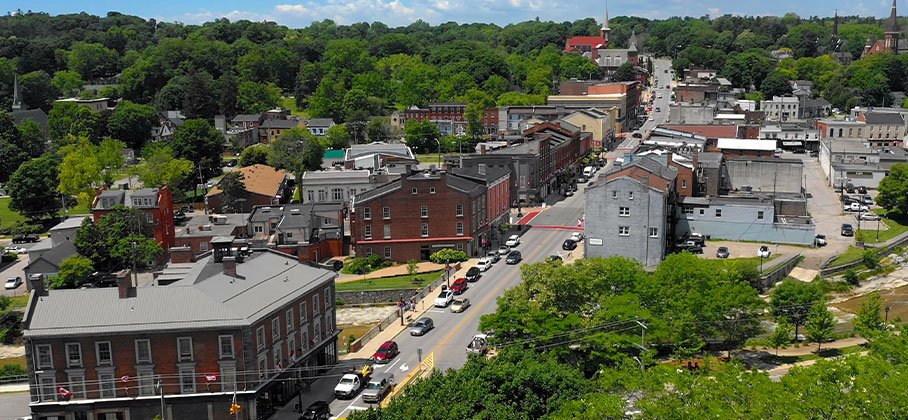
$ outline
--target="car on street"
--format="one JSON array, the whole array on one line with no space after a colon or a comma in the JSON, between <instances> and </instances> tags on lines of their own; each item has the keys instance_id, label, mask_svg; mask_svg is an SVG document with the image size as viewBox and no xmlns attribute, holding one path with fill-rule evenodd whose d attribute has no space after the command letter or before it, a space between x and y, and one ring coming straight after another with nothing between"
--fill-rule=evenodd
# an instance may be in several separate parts
<instances>
[{"instance_id":1,"label":"car on street","mask_svg":"<svg viewBox=\"0 0 908 420\"><path fill-rule=\"evenodd\" d=\"M331 417L330 406L327 402L323 401L315 401L307 408L302 413L300 417L301 420L327 420Z\"/></svg>"},{"instance_id":2,"label":"car on street","mask_svg":"<svg viewBox=\"0 0 908 420\"><path fill-rule=\"evenodd\" d=\"M468 282L466 278L457 278L451 285L448 290L452 291L455 295L459 295L466 291L468 287Z\"/></svg>"},{"instance_id":3,"label":"car on street","mask_svg":"<svg viewBox=\"0 0 908 420\"><path fill-rule=\"evenodd\" d=\"M498 252L500 256L502 256L506 255L511 251L509 246L505 245L503 245L498 248Z\"/></svg>"},{"instance_id":4,"label":"car on street","mask_svg":"<svg viewBox=\"0 0 908 420\"><path fill-rule=\"evenodd\" d=\"M716 257L721 259L725 259L729 258L730 254L728 248L724 246L719 246L716 252Z\"/></svg>"},{"instance_id":5,"label":"car on street","mask_svg":"<svg viewBox=\"0 0 908 420\"><path fill-rule=\"evenodd\" d=\"M36 234L27 234L23 235L14 236L11 243L31 243L40 241L40 236Z\"/></svg>"},{"instance_id":6,"label":"car on street","mask_svg":"<svg viewBox=\"0 0 908 420\"><path fill-rule=\"evenodd\" d=\"M484 272L491 268L493 264L492 260L488 258L485 257L480 259L475 267L475 269L476 267L479 271Z\"/></svg>"},{"instance_id":7,"label":"car on street","mask_svg":"<svg viewBox=\"0 0 908 420\"><path fill-rule=\"evenodd\" d=\"M450 304L454 297L454 292L450 290L443 290L435 299L433 303L435 307L445 308Z\"/></svg>"},{"instance_id":8,"label":"car on street","mask_svg":"<svg viewBox=\"0 0 908 420\"><path fill-rule=\"evenodd\" d=\"M757 255L758 257L763 258L767 258L771 255L771 251L767 245L761 245L758 250Z\"/></svg>"},{"instance_id":9,"label":"car on street","mask_svg":"<svg viewBox=\"0 0 908 420\"><path fill-rule=\"evenodd\" d=\"M862 203L868 206L875 204L873 198L869 195L864 195L862 198Z\"/></svg>"},{"instance_id":10,"label":"car on street","mask_svg":"<svg viewBox=\"0 0 908 420\"><path fill-rule=\"evenodd\" d=\"M451 313L458 313L462 312L467 309L470 305L470 300L465 298L457 299L454 299L450 306Z\"/></svg>"},{"instance_id":11,"label":"car on street","mask_svg":"<svg viewBox=\"0 0 908 420\"><path fill-rule=\"evenodd\" d=\"M589 180L587 177L583 176L577 178L577 183L580 184L585 183Z\"/></svg>"},{"instance_id":12,"label":"car on street","mask_svg":"<svg viewBox=\"0 0 908 420\"><path fill-rule=\"evenodd\" d=\"M867 194L867 190L865 186L860 186L857 188L857 192L860 194Z\"/></svg>"},{"instance_id":13,"label":"car on street","mask_svg":"<svg viewBox=\"0 0 908 420\"><path fill-rule=\"evenodd\" d=\"M852 225L850 224L842 224L841 229L841 236L852 237L854 236L854 230Z\"/></svg>"},{"instance_id":14,"label":"car on street","mask_svg":"<svg viewBox=\"0 0 908 420\"><path fill-rule=\"evenodd\" d=\"M566 197L572 197L574 194L574 192L570 189L566 189L563 195Z\"/></svg>"},{"instance_id":15,"label":"car on street","mask_svg":"<svg viewBox=\"0 0 908 420\"><path fill-rule=\"evenodd\" d=\"M814 239L814 242L815 246L821 247L827 245L826 235L822 234L817 234Z\"/></svg>"},{"instance_id":16,"label":"car on street","mask_svg":"<svg viewBox=\"0 0 908 420\"><path fill-rule=\"evenodd\" d=\"M515 234L516 235L511 235L505 243L505 245L512 248L518 246L520 243L520 238L519 236Z\"/></svg>"},{"instance_id":17,"label":"car on street","mask_svg":"<svg viewBox=\"0 0 908 420\"><path fill-rule=\"evenodd\" d=\"M393 374L383 374L379 375L373 376L366 386L365 390L362 393L362 398L365 403L379 403L383 399L391 392L392 384Z\"/></svg>"},{"instance_id":18,"label":"car on street","mask_svg":"<svg viewBox=\"0 0 908 420\"><path fill-rule=\"evenodd\" d=\"M22 247L15 246L11 246L9 247L5 247L5 252L9 253L18 254L25 254L29 251L26 248Z\"/></svg>"},{"instance_id":19,"label":"car on street","mask_svg":"<svg viewBox=\"0 0 908 420\"><path fill-rule=\"evenodd\" d=\"M371 359L374 363L381 364L387 363L399 354L398 344L393 340L389 340L382 344L373 355Z\"/></svg>"},{"instance_id":20,"label":"car on street","mask_svg":"<svg viewBox=\"0 0 908 420\"><path fill-rule=\"evenodd\" d=\"M574 240L574 241L579 243L579 242L583 241L584 237L583 233L581 232L573 232L570 239Z\"/></svg>"},{"instance_id":21,"label":"car on street","mask_svg":"<svg viewBox=\"0 0 908 420\"><path fill-rule=\"evenodd\" d=\"M481 272L480 268L476 267L472 267L467 270L467 271L465 275L466 280L469 282L474 282L478 281L481 277Z\"/></svg>"},{"instance_id":22,"label":"car on street","mask_svg":"<svg viewBox=\"0 0 908 420\"><path fill-rule=\"evenodd\" d=\"M508 255L506 259L506 264L512 265L520 263L522 259L522 256L520 252L515 250L516 251L511 251Z\"/></svg>"},{"instance_id":23,"label":"car on street","mask_svg":"<svg viewBox=\"0 0 908 420\"><path fill-rule=\"evenodd\" d=\"M497 253L499 252L492 250L494 251L491 251L487 252L486 257L492 264L497 263L501 258L501 254Z\"/></svg>"},{"instance_id":24,"label":"car on street","mask_svg":"<svg viewBox=\"0 0 908 420\"><path fill-rule=\"evenodd\" d=\"M858 217L859 220L864 221L877 221L882 220L880 216L874 213L866 212L868 213L861 213Z\"/></svg>"},{"instance_id":25,"label":"car on street","mask_svg":"<svg viewBox=\"0 0 908 420\"><path fill-rule=\"evenodd\" d=\"M843 211L849 212L865 212L869 211L869 207L866 206L857 202L851 202L851 203L843 205Z\"/></svg>"},{"instance_id":26,"label":"car on street","mask_svg":"<svg viewBox=\"0 0 908 420\"><path fill-rule=\"evenodd\" d=\"M18 277L10 277L5 283L5 288L6 290L10 290L18 288L22 283L21 277L16 276Z\"/></svg>"},{"instance_id":27,"label":"car on street","mask_svg":"<svg viewBox=\"0 0 908 420\"><path fill-rule=\"evenodd\" d=\"M373 369L371 365L365 365L358 369L355 367L351 368L347 373L343 374L341 378L334 389L335 396L339 399L348 398L353 398L358 391L364 386L371 376Z\"/></svg>"},{"instance_id":28,"label":"car on street","mask_svg":"<svg viewBox=\"0 0 908 420\"><path fill-rule=\"evenodd\" d=\"M421 336L425 334L434 328L434 323L432 319L428 317L422 317L410 325L410 329L409 331L411 336Z\"/></svg>"},{"instance_id":29,"label":"car on street","mask_svg":"<svg viewBox=\"0 0 908 420\"><path fill-rule=\"evenodd\" d=\"M573 250L577 248L577 242L572 239L569 238L564 241L562 245L562 249L568 251L569 251Z\"/></svg>"}]
</instances>

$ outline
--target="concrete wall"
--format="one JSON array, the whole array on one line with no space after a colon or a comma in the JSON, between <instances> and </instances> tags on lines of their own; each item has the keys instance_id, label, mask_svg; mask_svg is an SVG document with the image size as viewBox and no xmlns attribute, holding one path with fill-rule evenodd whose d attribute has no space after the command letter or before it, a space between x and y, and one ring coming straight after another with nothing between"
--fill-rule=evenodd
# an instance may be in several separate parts
<instances>
[{"instance_id":1,"label":"concrete wall","mask_svg":"<svg viewBox=\"0 0 908 420\"><path fill-rule=\"evenodd\" d=\"M846 182L849 182L856 187L862 186L869 189L877 189L881 180L884 178L888 171L883 170L873 167L869 167L865 170L862 170L849 168L843 171L834 167L835 178L841 177L846 179Z\"/></svg>"},{"instance_id":2,"label":"concrete wall","mask_svg":"<svg viewBox=\"0 0 908 420\"><path fill-rule=\"evenodd\" d=\"M788 193L800 193L803 182L803 163L799 161L781 160L768 161L762 160L734 159L726 159L726 165L729 179L732 189L740 189L747 186L751 187L754 191Z\"/></svg>"},{"instance_id":3,"label":"concrete wall","mask_svg":"<svg viewBox=\"0 0 908 420\"><path fill-rule=\"evenodd\" d=\"M680 236L686 233L695 232L717 239L811 245L815 235L815 225L798 225L774 223L774 213L773 206L769 204L761 205L750 205L719 203L715 203L707 207L699 207L689 214L679 211L676 234ZM721 210L721 217L716 216L716 210ZM758 218L760 210L763 212L763 219ZM702 208L704 214L699 214Z\"/></svg>"},{"instance_id":4,"label":"concrete wall","mask_svg":"<svg viewBox=\"0 0 908 420\"><path fill-rule=\"evenodd\" d=\"M663 259L666 246L667 224L666 212L667 206L665 194L645 186L628 178L618 178L586 191L585 236L586 234L585 258L604 257L618 255L638 260L648 266L658 265ZM620 226L627 226L630 233L626 236L619 235ZM629 207L629 216L620 216L620 207ZM656 238L648 236L650 227L658 229ZM613 198L613 191L617 191L617 198ZM632 191L635 199L628 199Z\"/></svg>"},{"instance_id":5,"label":"concrete wall","mask_svg":"<svg viewBox=\"0 0 908 420\"><path fill-rule=\"evenodd\" d=\"M711 106L702 106L694 105L694 106L682 104L681 105L671 104L669 107L669 121L673 123L694 124L709 124L713 122L715 115L715 108Z\"/></svg>"}]
</instances>

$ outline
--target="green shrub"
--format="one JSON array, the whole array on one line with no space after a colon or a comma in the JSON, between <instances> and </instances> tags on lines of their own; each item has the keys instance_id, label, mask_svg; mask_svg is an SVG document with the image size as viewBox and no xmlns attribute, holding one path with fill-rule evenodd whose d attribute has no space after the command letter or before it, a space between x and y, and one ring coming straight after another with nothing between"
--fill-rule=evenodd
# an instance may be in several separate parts
<instances>
[{"instance_id":1,"label":"green shrub","mask_svg":"<svg viewBox=\"0 0 908 420\"><path fill-rule=\"evenodd\" d=\"M391 266L392 262L384 260L380 255L373 255L363 258L354 258L347 261L344 266L341 272L347 274L365 274L383 268Z\"/></svg>"},{"instance_id":2,"label":"green shrub","mask_svg":"<svg viewBox=\"0 0 908 420\"><path fill-rule=\"evenodd\" d=\"M0 367L0 379L19 376L27 374L27 372L25 368L19 365L13 364L7 364Z\"/></svg>"},{"instance_id":3,"label":"green shrub","mask_svg":"<svg viewBox=\"0 0 908 420\"><path fill-rule=\"evenodd\" d=\"M880 257L874 249L868 249L863 252L862 257L865 266L866 266L870 269L874 269L878 267L880 262Z\"/></svg>"},{"instance_id":4,"label":"green shrub","mask_svg":"<svg viewBox=\"0 0 908 420\"><path fill-rule=\"evenodd\" d=\"M848 283L854 286L859 285L860 279L857 270L852 268L846 271L843 275L843 279Z\"/></svg>"}]
</instances>

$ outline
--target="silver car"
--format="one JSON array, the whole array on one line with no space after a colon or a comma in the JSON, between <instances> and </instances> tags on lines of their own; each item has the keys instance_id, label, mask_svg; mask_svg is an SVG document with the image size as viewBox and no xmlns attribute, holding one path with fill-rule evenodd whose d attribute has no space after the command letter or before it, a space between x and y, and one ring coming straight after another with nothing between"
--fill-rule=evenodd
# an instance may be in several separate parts
<instances>
[{"instance_id":1,"label":"silver car","mask_svg":"<svg viewBox=\"0 0 908 420\"><path fill-rule=\"evenodd\" d=\"M432 319L428 317L422 317L410 325L410 335L415 336L421 336L425 334L434 328L434 323Z\"/></svg>"},{"instance_id":2,"label":"silver car","mask_svg":"<svg viewBox=\"0 0 908 420\"><path fill-rule=\"evenodd\" d=\"M384 397L390 393L392 386L393 374L389 374L385 375L380 375L372 377L369 381L361 395L364 402L369 403L379 403Z\"/></svg>"}]
</instances>

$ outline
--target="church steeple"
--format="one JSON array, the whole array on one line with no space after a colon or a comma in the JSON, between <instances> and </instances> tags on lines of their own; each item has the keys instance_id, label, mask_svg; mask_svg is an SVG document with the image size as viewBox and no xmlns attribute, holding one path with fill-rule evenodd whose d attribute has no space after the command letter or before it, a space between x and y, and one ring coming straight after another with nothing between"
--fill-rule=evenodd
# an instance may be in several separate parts
<instances>
[{"instance_id":1,"label":"church steeple","mask_svg":"<svg viewBox=\"0 0 908 420\"><path fill-rule=\"evenodd\" d=\"M601 35L607 43L609 40L610 30L609 26L609 22L608 5L606 0L605 9L605 14L603 24L601 28Z\"/></svg>"},{"instance_id":2,"label":"church steeple","mask_svg":"<svg viewBox=\"0 0 908 420\"><path fill-rule=\"evenodd\" d=\"M900 28L898 23L896 5L896 0L893 0L892 3L891 11L889 19L889 23L887 27L886 33L900 33Z\"/></svg>"},{"instance_id":3,"label":"church steeple","mask_svg":"<svg viewBox=\"0 0 908 420\"><path fill-rule=\"evenodd\" d=\"M14 84L13 101L11 109L14 111L21 110L22 108L21 100L19 92L18 81L18 75L14 75Z\"/></svg>"},{"instance_id":4,"label":"church steeple","mask_svg":"<svg viewBox=\"0 0 908 420\"><path fill-rule=\"evenodd\" d=\"M837 8L835 11L833 27L832 31L832 35L835 37L839 36L838 35L839 18L837 12Z\"/></svg>"},{"instance_id":5,"label":"church steeple","mask_svg":"<svg viewBox=\"0 0 908 420\"><path fill-rule=\"evenodd\" d=\"M893 0L889 22L885 33L884 34L884 47L890 50L894 53L898 54L898 44L900 36L900 28L898 24L896 5L896 0Z\"/></svg>"}]
</instances>

